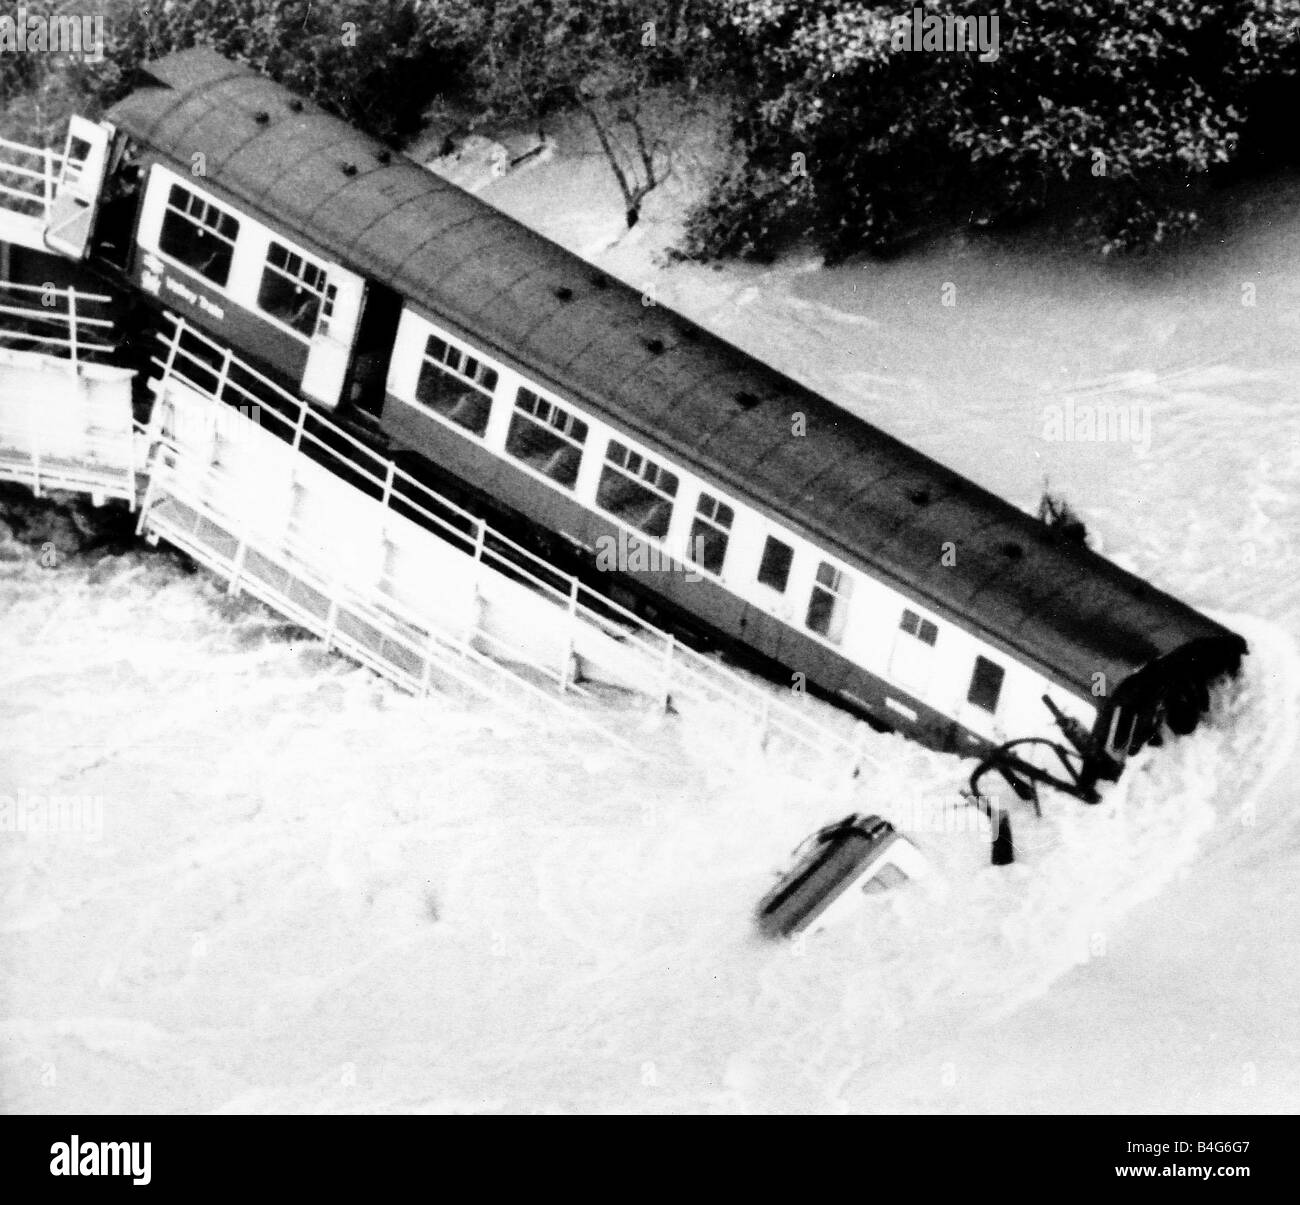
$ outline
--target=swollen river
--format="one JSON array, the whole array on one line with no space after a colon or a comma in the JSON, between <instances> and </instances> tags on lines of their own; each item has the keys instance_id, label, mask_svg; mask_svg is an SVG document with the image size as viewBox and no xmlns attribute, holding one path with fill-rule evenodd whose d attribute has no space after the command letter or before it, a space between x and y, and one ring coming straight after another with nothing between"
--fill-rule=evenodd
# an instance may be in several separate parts
<instances>
[{"instance_id":1,"label":"swollen river","mask_svg":"<svg viewBox=\"0 0 1300 1205\"><path fill-rule=\"evenodd\" d=\"M1024 1110L1293 1110L1300 1095L1297 920L1300 644L1300 185L1274 184L1235 197L1223 226L1177 256L1117 264L1070 259L1043 245L949 244L880 266L653 267L654 221L621 241L598 159L559 159L488 185L482 195L570 245L1019 505L1034 508L1045 480L1080 513L1102 552L1240 631L1253 653L1198 734L1141 756L1098 808L1050 797L1042 822L1016 815L1026 854L1013 868L990 868L984 837L950 820L970 766L882 735L870 738L871 769L854 791L812 789L813 766L766 765L724 715L658 719L611 704L612 720L650 756L634 761L460 697L411 701L168 556L144 551L61 560L0 537L0 802L55 796L81 801L77 831L0 833L0 1107L11 1111ZM935 818L915 839L936 866L935 883L873 898L849 925L807 941L775 946L757 938L748 915L793 847L813 828L852 808Z\"/></svg>"}]
</instances>

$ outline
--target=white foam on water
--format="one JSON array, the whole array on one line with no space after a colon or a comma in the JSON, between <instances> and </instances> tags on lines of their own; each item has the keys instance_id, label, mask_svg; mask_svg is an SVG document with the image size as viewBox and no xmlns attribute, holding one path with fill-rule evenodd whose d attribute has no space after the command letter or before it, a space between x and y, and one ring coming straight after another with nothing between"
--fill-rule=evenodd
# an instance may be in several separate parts
<instances>
[{"instance_id":1,"label":"white foam on water","mask_svg":"<svg viewBox=\"0 0 1300 1205\"><path fill-rule=\"evenodd\" d=\"M1119 278L934 251L901 264L838 269L656 268L650 219L633 239L614 239L601 263L628 279L659 279L660 295L1019 504L1031 505L1045 475L1069 497L1109 554L1246 635L1253 654L1196 735L1141 754L1098 807L1047 797L1043 820L1014 811L1019 863L993 869L981 834L950 830L970 766L883 734L868 735L864 776L850 785L795 757L760 755L753 735L725 711L656 720L613 707L614 722L651 757L638 762L462 698L406 699L254 605L145 552L48 570L0 533L0 793L89 792L104 798L102 837L0 837L0 1105L11 1110L813 1111L1091 1104L1076 1034L1097 1062L1149 1059L1144 1076L1105 1097L1109 1108L1169 1106L1190 1051L1211 1041L1202 990L1208 962L1267 967L1277 956L1258 929L1217 930L1183 967L1158 947L1176 927L1164 901L1229 916L1245 900L1285 901L1296 878L1296 645L1300 635L1300 357L1283 318L1230 314L1185 300L1183 280L1142 288ZM756 936L750 912L805 835L852 809L903 818L937 871L936 887L875 896L849 923L804 942L771 944ZM560 148L521 182L488 183L482 194L573 238L590 237L598 165ZM1070 395L1151 406L1154 454L1041 440L1041 404ZM1296 1070L1300 1049L1277 976L1244 970L1216 988L1227 1008L1275 1027L1275 1078ZM1152 1054L1134 1036L1144 959L1163 968L1151 1009L1187 1042ZM1300 305L1300 288L1279 272L1268 282L1281 307ZM933 303L941 282L957 277L957 312ZM1208 297L1223 283L1213 264L1202 283Z\"/></svg>"}]
</instances>

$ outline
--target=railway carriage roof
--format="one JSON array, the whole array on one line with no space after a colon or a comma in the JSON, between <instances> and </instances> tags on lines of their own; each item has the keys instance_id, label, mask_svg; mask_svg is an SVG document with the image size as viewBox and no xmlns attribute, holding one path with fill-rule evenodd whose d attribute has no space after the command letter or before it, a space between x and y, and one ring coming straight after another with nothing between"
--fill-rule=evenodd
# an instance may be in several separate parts
<instances>
[{"instance_id":1,"label":"railway carriage roof","mask_svg":"<svg viewBox=\"0 0 1300 1205\"><path fill-rule=\"evenodd\" d=\"M146 84L115 106L109 120L186 170L202 153L206 180L329 258L393 288L424 313L587 409L628 427L649 444L800 531L845 561L892 582L937 612L1021 657L1073 689L1089 691L1101 671L1112 685L1158 659L1192 646L1209 661L1231 662L1245 647L1239 637L1094 553L1060 543L1039 521L664 307L643 305L640 294L471 195L254 72L201 47L149 63ZM791 414L806 415L806 437L791 436ZM943 564L947 544L955 548L955 564Z\"/></svg>"}]
</instances>

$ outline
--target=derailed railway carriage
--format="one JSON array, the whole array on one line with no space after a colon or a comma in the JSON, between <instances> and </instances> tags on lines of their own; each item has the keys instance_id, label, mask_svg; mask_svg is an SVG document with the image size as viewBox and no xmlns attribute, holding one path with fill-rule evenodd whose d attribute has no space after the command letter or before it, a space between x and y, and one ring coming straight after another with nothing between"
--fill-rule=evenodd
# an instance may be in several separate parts
<instances>
[{"instance_id":1,"label":"derailed railway carriage","mask_svg":"<svg viewBox=\"0 0 1300 1205\"><path fill-rule=\"evenodd\" d=\"M90 198L79 249L92 267L126 281L433 476L560 547L594 575L598 545L650 545L652 571L632 559L607 580L671 619L781 670L865 717L943 750L985 758L1091 797L1096 779L1116 777L1125 757L1169 728L1190 732L1205 709L1212 680L1236 669L1247 646L1237 635L1083 547L1064 543L1038 521L620 282L256 73L200 48L162 58L89 138L103 205Z\"/></svg>"}]
</instances>

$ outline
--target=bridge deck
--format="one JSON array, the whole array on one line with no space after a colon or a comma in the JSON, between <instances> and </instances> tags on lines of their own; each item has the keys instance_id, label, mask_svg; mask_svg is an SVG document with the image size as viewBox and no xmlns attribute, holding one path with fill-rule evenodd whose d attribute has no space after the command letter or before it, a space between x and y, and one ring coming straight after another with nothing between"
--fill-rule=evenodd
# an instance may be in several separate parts
<instances>
[{"instance_id":1,"label":"bridge deck","mask_svg":"<svg viewBox=\"0 0 1300 1205\"><path fill-rule=\"evenodd\" d=\"M0 353L0 479L121 499L138 509L140 533L181 549L228 583L231 591L250 594L404 690L470 692L514 710L598 734L634 754L635 750L609 728L610 711L590 703L594 684L619 687L622 697L693 709L702 722L748 723L758 745L775 736L785 749L812 752L827 774L843 781L859 761L857 734L832 728L793 700L691 649L486 526L483 521L415 481L342 428L270 382L182 320L170 315L148 429L133 425L129 372L26 353Z\"/></svg>"}]
</instances>

